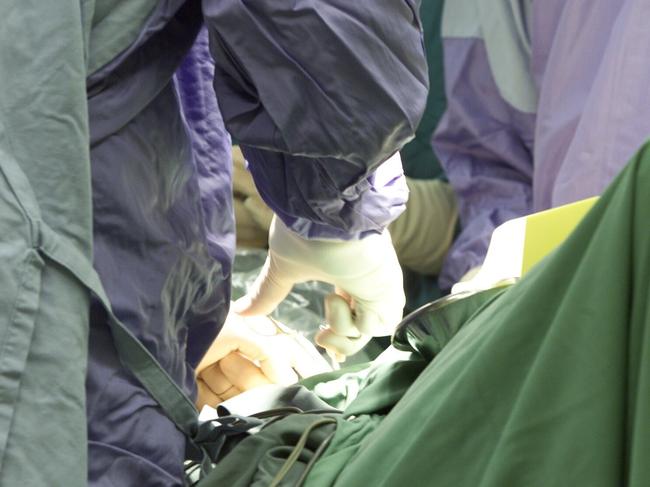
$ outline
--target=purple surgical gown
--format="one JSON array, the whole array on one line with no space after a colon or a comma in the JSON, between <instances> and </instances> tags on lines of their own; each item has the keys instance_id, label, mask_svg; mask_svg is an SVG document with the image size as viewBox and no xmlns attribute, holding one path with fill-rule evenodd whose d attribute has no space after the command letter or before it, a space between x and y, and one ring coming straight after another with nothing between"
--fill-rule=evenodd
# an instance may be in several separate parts
<instances>
[{"instance_id":1,"label":"purple surgical gown","mask_svg":"<svg viewBox=\"0 0 650 487\"><path fill-rule=\"evenodd\" d=\"M88 94L94 215L94 263L116 315L141 341L189 396L195 393L193 369L218 332L228 311L230 278L235 240L231 196L230 135L242 145L262 197L293 230L308 238L356 239L383 229L404 208L404 182L400 167L380 165L414 135L427 94L427 76L416 4L410 0L374 2L372 7L345 0L326 2L297 1L287 2L218 0L190 1L169 0L157 2L129 45L88 77ZM181 486L185 439L128 370L120 364L100 305L92 307L87 392L90 486ZM112 12L103 8L103 26Z\"/></svg>"},{"instance_id":2,"label":"purple surgical gown","mask_svg":"<svg viewBox=\"0 0 650 487\"><path fill-rule=\"evenodd\" d=\"M441 286L447 289L473 267L481 264L493 229L506 220L599 194L603 191L650 134L650 65L646 53L650 33L645 20L650 12L650 3L643 0L608 1L552 0L541 2L504 1L493 5L475 0L460 0L454 5L447 4L443 24L446 88L449 105L433 139L433 145L458 196L462 231L449 253L441 275Z\"/></svg>"}]
</instances>

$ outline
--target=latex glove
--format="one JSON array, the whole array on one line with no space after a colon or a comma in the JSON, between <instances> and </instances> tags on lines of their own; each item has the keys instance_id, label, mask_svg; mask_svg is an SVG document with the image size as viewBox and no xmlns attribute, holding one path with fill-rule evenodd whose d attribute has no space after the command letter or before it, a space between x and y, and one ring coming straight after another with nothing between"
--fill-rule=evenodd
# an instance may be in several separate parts
<instances>
[{"instance_id":1,"label":"latex glove","mask_svg":"<svg viewBox=\"0 0 650 487\"><path fill-rule=\"evenodd\" d=\"M307 377L332 370L327 363L307 340L295 334L287 333L287 329L265 317L256 317L244 318L231 311L220 333L206 353L196 370L198 393L196 404L199 409L206 404L214 407L221 402L247 390L263 385L276 383L286 385L294 383L301 377Z\"/></svg>"},{"instance_id":2,"label":"latex glove","mask_svg":"<svg viewBox=\"0 0 650 487\"><path fill-rule=\"evenodd\" d=\"M325 308L327 326L319 332L316 338L317 343L330 351L340 361L359 350L374 336L390 335L400 320L405 302L401 271L388 231L352 241L305 240L290 230L275 216L270 227L269 251L266 261L258 277L246 296L235 302L234 309L245 316L270 314L289 292L294 284L316 279L336 286L337 293L326 297Z\"/></svg>"},{"instance_id":3,"label":"latex glove","mask_svg":"<svg viewBox=\"0 0 650 487\"><path fill-rule=\"evenodd\" d=\"M455 197L452 189L449 184L439 180L418 180L405 178L409 189L409 198L405 210L389 227L394 246L400 263L405 267L423 274L437 275L440 271L445 256L452 242L458 217Z\"/></svg>"},{"instance_id":4,"label":"latex glove","mask_svg":"<svg viewBox=\"0 0 650 487\"><path fill-rule=\"evenodd\" d=\"M233 146L233 189L236 227L237 245L242 247L266 248L268 240L268 232L273 214L272 210L264 203L256 188L252 177L246 166L246 161L238 146Z\"/></svg>"}]
</instances>

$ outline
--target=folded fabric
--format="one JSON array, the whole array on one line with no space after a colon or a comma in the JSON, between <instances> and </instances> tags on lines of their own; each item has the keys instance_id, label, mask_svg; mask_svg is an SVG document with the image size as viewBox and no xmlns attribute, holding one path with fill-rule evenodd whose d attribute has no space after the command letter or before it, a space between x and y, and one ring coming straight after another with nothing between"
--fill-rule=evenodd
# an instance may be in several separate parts
<instances>
[{"instance_id":1,"label":"folded fabric","mask_svg":"<svg viewBox=\"0 0 650 487\"><path fill-rule=\"evenodd\" d=\"M432 360L406 360L380 366L366 374L356 398L336 420L335 434L325 441L331 430L314 433L309 429L319 418L291 415L267 428L264 437L256 435L246 439L216 467L211 485L232 485L239 468L255 472L235 485L304 485L310 487L341 486L391 486L420 485L466 487L541 486L642 487L650 476L650 392L650 341L646 340L650 326L650 231L647 216L650 200L650 146L645 146L589 213L570 237L516 284L470 317ZM306 435L310 444L302 465L279 481L279 475ZM271 456L271 446L278 455L275 464L255 460Z\"/></svg>"}]
</instances>

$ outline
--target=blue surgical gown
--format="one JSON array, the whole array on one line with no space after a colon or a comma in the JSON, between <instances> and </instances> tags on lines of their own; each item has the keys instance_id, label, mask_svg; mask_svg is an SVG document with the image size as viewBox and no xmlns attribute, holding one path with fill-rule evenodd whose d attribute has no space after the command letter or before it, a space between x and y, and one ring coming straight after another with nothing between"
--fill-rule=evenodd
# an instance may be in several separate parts
<instances>
[{"instance_id":1,"label":"blue surgical gown","mask_svg":"<svg viewBox=\"0 0 650 487\"><path fill-rule=\"evenodd\" d=\"M404 209L404 181L400 169L382 167L382 163L411 138L423 110L427 91L427 75L416 3L408 1L381 0L369 6L346 1L316 2L303 0L287 2L217 0L201 2L170 0L157 3L135 34L132 42L88 77L88 101L90 118L94 246L94 264L117 317L134 333L189 396L195 393L193 369L220 329L228 310L234 240L229 133L241 144L260 194L292 230L307 238L354 240L381 230ZM185 439L128 370L120 364L100 306L92 307L87 395L89 450L89 480L91 485L181 485ZM104 9L102 21L111 16L112 10Z\"/></svg>"}]
</instances>

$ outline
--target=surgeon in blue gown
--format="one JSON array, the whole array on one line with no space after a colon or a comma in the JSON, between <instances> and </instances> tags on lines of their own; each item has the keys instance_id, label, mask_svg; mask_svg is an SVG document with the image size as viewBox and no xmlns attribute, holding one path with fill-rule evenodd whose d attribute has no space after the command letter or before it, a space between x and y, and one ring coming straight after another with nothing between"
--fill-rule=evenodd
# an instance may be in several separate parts
<instances>
[{"instance_id":1,"label":"surgeon in blue gown","mask_svg":"<svg viewBox=\"0 0 650 487\"><path fill-rule=\"evenodd\" d=\"M156 2L133 2L127 16L120 2L96 2L92 28L104 28L99 39L123 40L119 52L92 50L100 59L90 63L87 77L92 177L94 264L117 317L132 331L188 395L196 396L194 369L216 337L229 311L230 277L235 242L232 204L230 134L241 144L259 192L277 216L275 238L278 244L248 301L238 305L243 313L258 314L273 308L288 285L312 274L300 272L305 262L321 262L332 249L340 249L350 275L328 279L340 288L326 343L346 356L372 336L388 333L402 307L401 277L384 228L402 212L407 195L400 163L391 156L412 137L424 107L428 83L416 2L411 0L366 2L328 1L169 0ZM185 439L129 371L120 363L101 305L94 303L91 309L87 396L90 486L175 486L182 485ZM288 263L281 251L287 245L301 248L301 260ZM362 296L354 289L364 289L372 277L373 296ZM277 275L282 275L283 289L273 289ZM341 311L341 301L355 309ZM123 36L106 35L112 29Z\"/></svg>"}]
</instances>

